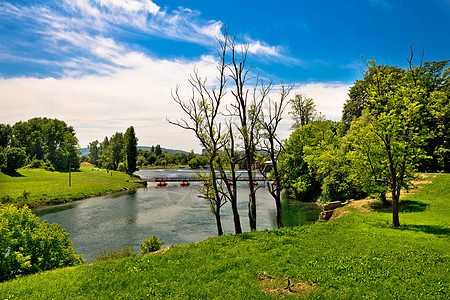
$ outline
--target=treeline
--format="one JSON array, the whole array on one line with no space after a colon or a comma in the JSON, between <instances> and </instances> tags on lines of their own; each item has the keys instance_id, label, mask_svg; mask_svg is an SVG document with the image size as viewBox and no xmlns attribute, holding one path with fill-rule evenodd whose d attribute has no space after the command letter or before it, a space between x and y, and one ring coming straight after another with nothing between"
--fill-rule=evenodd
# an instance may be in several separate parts
<instances>
[{"instance_id":1,"label":"treeline","mask_svg":"<svg viewBox=\"0 0 450 300\"><path fill-rule=\"evenodd\" d=\"M108 169L121 171L131 175L136 171L136 163L138 154L137 145L138 139L135 134L134 127L130 126L125 133L117 132L108 139L108 137L104 138L103 143L96 140L88 144L89 152L88 161L94 165Z\"/></svg>"},{"instance_id":2,"label":"treeline","mask_svg":"<svg viewBox=\"0 0 450 300\"><path fill-rule=\"evenodd\" d=\"M172 165L189 165L190 168L195 169L201 169L206 167L207 163L206 158L200 155L196 154L192 151L186 154L184 153L176 153L172 154L166 151L162 151L160 145L151 146L150 150L139 149L138 152L137 164L142 167L159 166L165 167Z\"/></svg>"},{"instance_id":3,"label":"treeline","mask_svg":"<svg viewBox=\"0 0 450 300\"><path fill-rule=\"evenodd\" d=\"M150 150L144 149L138 149L136 159L136 167L153 167L157 166L164 167L180 165L187 165L192 169L204 169L207 165L207 158L204 156L196 154L192 151L188 153L172 153L163 150L159 144L155 146L151 146ZM101 143L97 141L90 143L88 147L91 153L88 156L82 157L81 161L87 161L97 166L112 169L116 166L109 162L114 162L114 154L119 152L109 151L103 152L105 145L109 146L112 140L120 140L120 133L116 137L117 133L109 139L105 136L105 140ZM117 168L121 167L120 155L117 155L117 161L118 161Z\"/></svg>"},{"instance_id":4,"label":"treeline","mask_svg":"<svg viewBox=\"0 0 450 300\"><path fill-rule=\"evenodd\" d=\"M48 170L67 170L70 164L72 168L77 169L80 165L78 155L79 153L78 140L75 136L75 131L72 126L69 126L63 121L55 119L37 117L24 122L20 121L11 126L8 124L0 124L0 167L3 172L13 172L26 165L37 168L42 167Z\"/></svg>"},{"instance_id":5,"label":"treeline","mask_svg":"<svg viewBox=\"0 0 450 300\"><path fill-rule=\"evenodd\" d=\"M285 151L279 158L285 186L298 199L320 199L324 201L344 200L369 195L379 198L386 205L392 205L393 213L393 227L399 227L398 206L401 189L410 187L417 171L426 172L450 172L450 73L449 60L434 62L425 62L415 67L411 59L409 68L405 69L396 66L380 65L373 61L366 62L368 69L361 80L357 80L349 93L349 98L344 105L342 123L322 119L316 112L312 100L299 95L292 100L296 119L296 129L285 143ZM387 201L387 193L391 201Z\"/></svg>"}]
</instances>

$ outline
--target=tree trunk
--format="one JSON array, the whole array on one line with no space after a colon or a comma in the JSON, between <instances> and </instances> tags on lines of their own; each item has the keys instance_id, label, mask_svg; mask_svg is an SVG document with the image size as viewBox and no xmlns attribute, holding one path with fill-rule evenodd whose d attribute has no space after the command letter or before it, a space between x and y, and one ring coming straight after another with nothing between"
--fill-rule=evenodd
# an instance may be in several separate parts
<instances>
[{"instance_id":1,"label":"tree trunk","mask_svg":"<svg viewBox=\"0 0 450 300\"><path fill-rule=\"evenodd\" d=\"M235 229L235 234L241 234L242 232L241 224L240 222L240 218L237 207L237 202L235 196L231 203L232 208L234 225Z\"/></svg>"},{"instance_id":2,"label":"tree trunk","mask_svg":"<svg viewBox=\"0 0 450 300\"><path fill-rule=\"evenodd\" d=\"M256 198L254 186L253 182L252 163L251 154L247 152L247 169L249 180L250 193L249 196L249 213L248 211L250 229L252 230L256 230Z\"/></svg>"},{"instance_id":3,"label":"tree trunk","mask_svg":"<svg viewBox=\"0 0 450 300\"><path fill-rule=\"evenodd\" d=\"M275 198L276 203L277 215L276 214L277 227L278 229L284 227L282 220L282 213L281 200L278 194L276 200Z\"/></svg>"},{"instance_id":4,"label":"tree trunk","mask_svg":"<svg viewBox=\"0 0 450 300\"><path fill-rule=\"evenodd\" d=\"M216 213L215 213L217 228L218 232L218 236L219 236L223 235L222 224L221 226L220 209L220 205L217 205L216 208Z\"/></svg>"},{"instance_id":5,"label":"tree trunk","mask_svg":"<svg viewBox=\"0 0 450 300\"><path fill-rule=\"evenodd\" d=\"M392 227L395 228L401 228L401 226L399 220L399 195L396 195L395 191L393 191L392 194L392 207L393 219L393 223Z\"/></svg>"}]
</instances>

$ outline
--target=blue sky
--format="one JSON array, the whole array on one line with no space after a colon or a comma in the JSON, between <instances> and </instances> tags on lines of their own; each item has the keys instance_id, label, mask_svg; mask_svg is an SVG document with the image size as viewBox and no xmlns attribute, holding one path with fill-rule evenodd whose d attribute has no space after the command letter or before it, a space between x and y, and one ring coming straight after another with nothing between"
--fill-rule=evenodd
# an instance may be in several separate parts
<instances>
[{"instance_id":1,"label":"blue sky","mask_svg":"<svg viewBox=\"0 0 450 300\"><path fill-rule=\"evenodd\" d=\"M425 60L441 60L450 58L450 0L407 1L375 0L341 1L199 1L101 0L9 1L0 2L0 122L10 124L36 116L44 116L62 119L74 126L82 148L92 141L134 125L141 145L159 144L168 147L199 151L198 143L192 135L168 124L165 117L175 119L184 116L171 98L171 90L178 86L189 95L187 79L195 66L206 77L215 79L214 58L215 36L219 35L223 26L229 24L231 33L236 33L239 43L248 43L253 72L277 82L295 83L294 93L304 93L315 100L317 107L327 118L338 120L349 88L355 80L360 78L364 63L361 57L376 58L378 62L406 66L405 58L409 56L409 41L416 41L415 48L416 54L425 49ZM288 136L291 119L286 115L283 130L284 136Z\"/></svg>"}]
</instances>

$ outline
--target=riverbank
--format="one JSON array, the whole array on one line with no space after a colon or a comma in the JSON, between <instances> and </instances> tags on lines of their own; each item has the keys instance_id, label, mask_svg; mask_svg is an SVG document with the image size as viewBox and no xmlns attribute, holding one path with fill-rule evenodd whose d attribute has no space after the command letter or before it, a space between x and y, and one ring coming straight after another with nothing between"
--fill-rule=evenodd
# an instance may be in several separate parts
<instances>
[{"instance_id":1,"label":"riverbank","mask_svg":"<svg viewBox=\"0 0 450 300\"><path fill-rule=\"evenodd\" d=\"M450 292L450 240L449 215L450 175L437 175L430 178L430 183L414 194L405 195L401 202L400 221L404 229L389 228L392 216L390 212L377 209L376 204L361 210L358 205L345 207L349 212L330 222L320 222L303 226L217 237L202 242L172 247L164 253L108 261L51 271L20 278L0 284L0 299L66 298L125 299L183 299L190 298L213 299L241 299L246 298L271 299L275 296L303 297L318 299L447 299Z\"/></svg>"},{"instance_id":2,"label":"riverbank","mask_svg":"<svg viewBox=\"0 0 450 300\"><path fill-rule=\"evenodd\" d=\"M136 183L128 182L128 180L135 180L140 179L117 171L112 171L100 170L93 167L85 166L76 171L70 173L71 181L69 186L69 172L52 172L41 169L19 169L15 174L9 175L0 172L0 201L3 203L12 203L18 205L27 205L30 207L35 207L43 205L58 204L126 190L135 189L143 185Z\"/></svg>"}]
</instances>

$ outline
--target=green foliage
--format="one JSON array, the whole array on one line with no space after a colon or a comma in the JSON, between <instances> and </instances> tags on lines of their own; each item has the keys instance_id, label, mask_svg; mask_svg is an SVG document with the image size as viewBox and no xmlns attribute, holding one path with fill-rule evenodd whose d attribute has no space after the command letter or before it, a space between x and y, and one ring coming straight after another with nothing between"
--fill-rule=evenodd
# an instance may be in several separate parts
<instances>
[{"instance_id":1,"label":"green foliage","mask_svg":"<svg viewBox=\"0 0 450 300\"><path fill-rule=\"evenodd\" d=\"M294 121L292 128L296 129L306 125L311 122L317 120L319 117L315 107L314 100L311 98L306 98L306 95L300 94L296 94L294 99L292 99L288 102L291 104L292 109L289 113L292 117Z\"/></svg>"},{"instance_id":2,"label":"green foliage","mask_svg":"<svg viewBox=\"0 0 450 300\"><path fill-rule=\"evenodd\" d=\"M165 242L161 240L160 242L159 238L155 235L154 235L150 238L146 238L143 243L140 244L141 252L142 255L157 251L161 249L161 247L164 243Z\"/></svg>"},{"instance_id":3,"label":"green foliage","mask_svg":"<svg viewBox=\"0 0 450 300\"><path fill-rule=\"evenodd\" d=\"M94 262L99 262L103 261L112 260L123 259L121 258L136 256L136 252L135 254L132 246L127 247L127 246L122 247L124 248L118 249L99 249L99 250L94 259Z\"/></svg>"},{"instance_id":4,"label":"green foliage","mask_svg":"<svg viewBox=\"0 0 450 300\"><path fill-rule=\"evenodd\" d=\"M137 149L137 144L138 140L135 134L134 128L135 127L131 126L126 130L124 137L124 152L125 159L124 157L125 169L127 174L131 175L136 171Z\"/></svg>"},{"instance_id":5,"label":"green foliage","mask_svg":"<svg viewBox=\"0 0 450 300\"><path fill-rule=\"evenodd\" d=\"M195 156L195 157L190 160L189 160L188 164L191 169L203 169L207 167L208 165L208 158L205 156Z\"/></svg>"},{"instance_id":6,"label":"green foliage","mask_svg":"<svg viewBox=\"0 0 450 300\"><path fill-rule=\"evenodd\" d=\"M78 149L78 140L75 136L75 131L73 127L69 126L63 121L55 119L41 118L34 118L24 122L17 122L12 127L12 131L11 146L24 148L29 157L35 159L44 159L52 164L55 169L60 170L67 170L70 161L71 167L77 169L79 168Z\"/></svg>"},{"instance_id":7,"label":"green foliage","mask_svg":"<svg viewBox=\"0 0 450 300\"><path fill-rule=\"evenodd\" d=\"M5 172L6 173L13 173L18 169L25 165L26 158L26 154L25 150L21 148L12 147L3 149L2 153L2 157L0 161L0 165L1 171ZM1 161L2 160L4 164L1 164Z\"/></svg>"},{"instance_id":8,"label":"green foliage","mask_svg":"<svg viewBox=\"0 0 450 300\"><path fill-rule=\"evenodd\" d=\"M0 208L0 282L20 275L29 274L61 267L77 265L83 263L83 258L74 251L68 234L57 224L49 224L45 221L39 224L39 218L34 215L28 207L18 208L12 205L8 205Z\"/></svg>"},{"instance_id":9,"label":"green foliage","mask_svg":"<svg viewBox=\"0 0 450 300\"><path fill-rule=\"evenodd\" d=\"M125 167L124 163L121 162L118 164L117 171L121 172L125 172L126 171L126 167Z\"/></svg>"}]
</instances>

